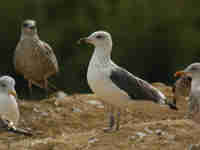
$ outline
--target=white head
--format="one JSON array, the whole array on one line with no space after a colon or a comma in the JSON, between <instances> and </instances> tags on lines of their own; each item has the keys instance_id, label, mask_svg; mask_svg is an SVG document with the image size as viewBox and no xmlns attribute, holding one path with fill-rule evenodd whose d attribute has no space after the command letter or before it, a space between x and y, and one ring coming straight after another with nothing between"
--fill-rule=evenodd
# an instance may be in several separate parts
<instances>
[{"instance_id":1,"label":"white head","mask_svg":"<svg viewBox=\"0 0 200 150\"><path fill-rule=\"evenodd\" d=\"M17 95L15 89L15 81L12 77L8 76L4 76L0 77L0 93L4 94L13 95L11 96L17 97Z\"/></svg>"},{"instance_id":2,"label":"white head","mask_svg":"<svg viewBox=\"0 0 200 150\"><path fill-rule=\"evenodd\" d=\"M87 43L89 43L95 46L95 48L99 49L99 48L109 51L113 50L112 49L112 40L111 36L108 32L102 31L97 31L93 33L90 36L83 38L80 39L79 42L83 41Z\"/></svg>"}]
</instances>

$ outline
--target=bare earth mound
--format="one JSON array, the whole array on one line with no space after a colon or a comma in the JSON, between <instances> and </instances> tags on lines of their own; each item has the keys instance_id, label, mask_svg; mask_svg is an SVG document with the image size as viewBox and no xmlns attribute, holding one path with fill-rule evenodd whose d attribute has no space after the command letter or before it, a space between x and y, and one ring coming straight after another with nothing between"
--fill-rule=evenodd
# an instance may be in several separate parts
<instances>
[{"instance_id":1,"label":"bare earth mound","mask_svg":"<svg viewBox=\"0 0 200 150\"><path fill-rule=\"evenodd\" d=\"M0 150L80 150L84 149L95 150L159 150L187 150L190 144L200 143L200 128L199 124L192 120L185 120L184 116L186 112L186 101L178 102L179 111L170 110L168 107L148 102L134 102L129 105L128 110L123 112L122 115L121 126L120 131L111 133L104 133L102 129L107 126L106 107L104 103L94 95L90 94L81 95L75 94L61 99L57 98L52 98L40 101L28 101L20 100L19 102L21 114L21 119L19 127L29 128L36 134L32 137L26 137L22 135L18 135L11 133L1 133L0 142ZM172 95L170 86L169 88L161 84L154 84L158 87L169 97Z\"/></svg>"}]
</instances>

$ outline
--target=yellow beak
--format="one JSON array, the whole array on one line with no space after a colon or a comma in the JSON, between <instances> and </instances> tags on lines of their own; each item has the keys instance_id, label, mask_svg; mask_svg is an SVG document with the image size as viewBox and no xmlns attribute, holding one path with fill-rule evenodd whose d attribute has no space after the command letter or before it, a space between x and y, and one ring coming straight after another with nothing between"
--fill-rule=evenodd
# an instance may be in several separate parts
<instances>
[{"instance_id":1,"label":"yellow beak","mask_svg":"<svg viewBox=\"0 0 200 150\"><path fill-rule=\"evenodd\" d=\"M17 98L17 94L16 91L12 90L10 90L9 89L8 94L14 96L16 98Z\"/></svg>"}]
</instances>

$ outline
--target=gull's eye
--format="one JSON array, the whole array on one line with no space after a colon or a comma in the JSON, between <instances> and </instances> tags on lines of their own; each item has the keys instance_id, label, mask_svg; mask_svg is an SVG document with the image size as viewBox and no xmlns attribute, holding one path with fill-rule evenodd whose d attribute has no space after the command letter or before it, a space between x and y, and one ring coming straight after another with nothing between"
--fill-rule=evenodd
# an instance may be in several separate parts
<instances>
[{"instance_id":1,"label":"gull's eye","mask_svg":"<svg viewBox=\"0 0 200 150\"><path fill-rule=\"evenodd\" d=\"M194 71L197 70L199 69L196 67L193 67L190 69Z\"/></svg>"},{"instance_id":2,"label":"gull's eye","mask_svg":"<svg viewBox=\"0 0 200 150\"><path fill-rule=\"evenodd\" d=\"M6 84L2 83L1 85L2 87L6 87Z\"/></svg>"},{"instance_id":3,"label":"gull's eye","mask_svg":"<svg viewBox=\"0 0 200 150\"><path fill-rule=\"evenodd\" d=\"M97 35L96 38L98 39L102 39L104 37L101 35Z\"/></svg>"}]
</instances>

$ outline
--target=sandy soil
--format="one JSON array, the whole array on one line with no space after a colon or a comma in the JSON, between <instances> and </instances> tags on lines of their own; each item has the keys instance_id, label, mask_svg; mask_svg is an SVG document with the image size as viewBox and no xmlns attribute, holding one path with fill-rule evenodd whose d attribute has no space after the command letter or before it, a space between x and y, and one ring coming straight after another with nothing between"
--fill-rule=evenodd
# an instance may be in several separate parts
<instances>
[{"instance_id":1,"label":"sandy soil","mask_svg":"<svg viewBox=\"0 0 200 150\"><path fill-rule=\"evenodd\" d=\"M19 104L21 113L21 119L18 127L29 128L35 135L32 137L27 137L23 135L17 135L13 133L9 133L5 132L1 133L0 142L0 150L79 150L134 150L184 150L188 149L189 145L195 143L200 143L200 127L198 123L193 120L188 120L184 119L187 103L185 100L178 102L179 111L171 110L167 106L162 106L149 102L134 102L129 104L127 111L123 111L120 130L116 132L106 133L101 129L107 126L106 105L98 98L92 94L76 94L71 96L67 96L63 98L57 98L53 97L39 101L29 100L19 100ZM167 87L162 84L155 83L154 85L161 89L169 98L172 97L171 87Z\"/></svg>"}]
</instances>

